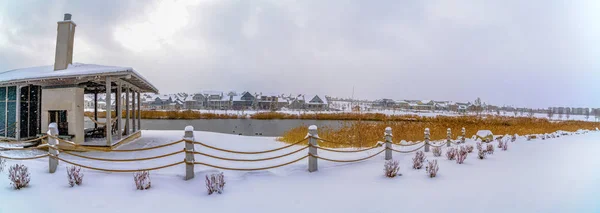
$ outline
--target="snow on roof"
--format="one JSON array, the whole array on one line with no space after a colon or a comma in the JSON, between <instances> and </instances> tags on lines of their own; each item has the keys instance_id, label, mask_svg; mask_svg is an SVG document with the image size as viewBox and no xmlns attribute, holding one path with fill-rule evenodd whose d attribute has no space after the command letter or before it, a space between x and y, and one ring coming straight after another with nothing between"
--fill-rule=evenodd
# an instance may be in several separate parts
<instances>
[{"instance_id":1,"label":"snow on roof","mask_svg":"<svg viewBox=\"0 0 600 213\"><path fill-rule=\"evenodd\" d=\"M202 94L211 95L222 95L223 93L222 91L218 91L206 90L207 91L202 91Z\"/></svg>"},{"instance_id":2,"label":"snow on roof","mask_svg":"<svg viewBox=\"0 0 600 213\"><path fill-rule=\"evenodd\" d=\"M0 84L5 84L26 81L31 81L48 79L59 78L67 78L101 75L122 74L131 74L142 81L142 85L135 85L148 91L142 91L145 92L153 92L158 93L157 89L131 67L125 67L109 66L90 64L74 63L69 65L67 69L54 71L54 65L17 69L6 71L0 73Z\"/></svg>"}]
</instances>

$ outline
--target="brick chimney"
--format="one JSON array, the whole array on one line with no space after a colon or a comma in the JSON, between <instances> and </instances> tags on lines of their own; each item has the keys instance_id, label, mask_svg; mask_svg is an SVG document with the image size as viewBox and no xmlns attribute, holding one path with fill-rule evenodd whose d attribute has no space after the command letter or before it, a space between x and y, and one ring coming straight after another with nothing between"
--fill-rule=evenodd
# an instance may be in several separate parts
<instances>
[{"instance_id":1,"label":"brick chimney","mask_svg":"<svg viewBox=\"0 0 600 213\"><path fill-rule=\"evenodd\" d=\"M73 52L74 36L76 24L71 20L71 14L66 13L64 16L64 20L56 23L58 24L57 31L57 35L56 48L54 68L55 71L67 69L69 64L72 64Z\"/></svg>"}]
</instances>

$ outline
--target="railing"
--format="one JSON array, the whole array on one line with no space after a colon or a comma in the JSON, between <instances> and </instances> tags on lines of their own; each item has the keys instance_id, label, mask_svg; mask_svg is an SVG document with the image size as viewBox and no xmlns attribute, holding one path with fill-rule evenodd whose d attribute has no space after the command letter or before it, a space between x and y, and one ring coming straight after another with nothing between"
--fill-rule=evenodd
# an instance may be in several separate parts
<instances>
[{"instance_id":1,"label":"railing","mask_svg":"<svg viewBox=\"0 0 600 213\"><path fill-rule=\"evenodd\" d=\"M424 132L424 140L408 144L392 141L392 129L389 127L385 129L383 142L378 142L367 148L352 150L333 149L321 147L317 143L322 142L327 143L346 144L338 141L332 141L319 137L317 133L317 126L309 126L309 132L305 138L294 143L273 149L258 151L231 150L210 145L195 140L194 136L193 127L189 126L185 128L185 135L183 139L157 146L134 149L116 150L107 150L83 146L74 142L58 138L58 131L55 124L49 124L49 134L41 137L19 142L28 142L47 139L47 142L35 147L22 148L16 147L0 147L0 151L19 150L47 150L49 153L28 157L12 157L0 155L0 158L15 160L28 160L49 157L49 172L54 174L59 161L84 168L94 170L108 172L133 172L157 170L182 164L186 164L186 179L194 178L194 165L201 165L223 170L244 171L252 171L272 169L289 165L308 158L308 172L318 171L318 160L340 163L349 163L363 161L385 153L385 161L393 158L392 152L401 153L411 153L423 149L427 153L430 147L438 147L465 144L466 137L464 127L458 140L452 140L451 130L447 129L447 140L430 141L430 132L427 127ZM135 162L159 159L182 154L186 154L184 160L149 168L131 169L110 169L96 167L79 163L63 158L59 154L65 154L80 158L94 161L113 162ZM119 159L109 158L93 157L80 154L60 148L58 144L69 145L83 151L118 152L140 152L173 146L185 142L185 148L180 150L156 156L139 158L123 158ZM244 162L258 162L269 161L293 155L306 150L308 148L308 153L290 161L270 166L251 168L240 168L221 166L195 160L195 156L202 156L223 161ZM261 158L236 158L224 157L195 150L195 145L220 152L251 156L279 151L294 147L294 150L276 156ZM351 153L361 153L374 150L376 152L365 157L354 159L336 159L318 155L319 150L326 153L330 152L346 154ZM549 134L534 134L525 136L529 140L536 138L549 138ZM408 150L399 150L398 148L412 148ZM565 132L560 135L574 134L569 132ZM488 143L494 140L481 140ZM307 141L309 145L300 145ZM516 134L511 139L516 140Z\"/></svg>"}]
</instances>

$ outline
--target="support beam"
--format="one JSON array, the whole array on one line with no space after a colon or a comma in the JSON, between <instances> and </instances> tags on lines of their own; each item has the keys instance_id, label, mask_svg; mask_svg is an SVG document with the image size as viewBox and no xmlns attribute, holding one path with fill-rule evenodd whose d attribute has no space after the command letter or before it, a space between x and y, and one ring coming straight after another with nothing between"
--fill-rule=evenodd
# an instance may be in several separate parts
<instances>
[{"instance_id":1,"label":"support beam","mask_svg":"<svg viewBox=\"0 0 600 213\"><path fill-rule=\"evenodd\" d=\"M94 90L94 117L95 121L99 121L98 120L98 90L96 90L98 89ZM94 123L94 128L96 129L98 128L98 124L95 122Z\"/></svg>"},{"instance_id":2,"label":"support beam","mask_svg":"<svg viewBox=\"0 0 600 213\"><path fill-rule=\"evenodd\" d=\"M130 133L130 99L129 95L130 89L131 88L127 87L125 89L125 108L126 116L125 114L126 119L125 124L124 130L125 128L125 135L129 135Z\"/></svg>"},{"instance_id":3,"label":"support beam","mask_svg":"<svg viewBox=\"0 0 600 213\"><path fill-rule=\"evenodd\" d=\"M106 112L105 132L107 144L109 146L113 145L112 144L112 123L111 110L112 112L111 105L112 102L111 97L111 92L112 94L111 85L111 77L107 75L106 80Z\"/></svg>"},{"instance_id":4,"label":"support beam","mask_svg":"<svg viewBox=\"0 0 600 213\"><path fill-rule=\"evenodd\" d=\"M120 79L117 79L116 83L117 85L117 89L115 99L115 105L117 121L117 132L116 132L118 136L117 136L120 140L122 137L122 103L121 94L122 90L121 81Z\"/></svg>"},{"instance_id":5,"label":"support beam","mask_svg":"<svg viewBox=\"0 0 600 213\"><path fill-rule=\"evenodd\" d=\"M141 129L141 106L140 108L141 98L139 90L137 93L137 106L138 112L137 110L137 115L138 121L137 119L138 124L138 128L141 132L142 127Z\"/></svg>"},{"instance_id":6,"label":"support beam","mask_svg":"<svg viewBox=\"0 0 600 213\"><path fill-rule=\"evenodd\" d=\"M136 107L136 97L135 99L136 94L135 90L133 91L132 92L132 129L134 133L137 131L136 114L137 114Z\"/></svg>"}]
</instances>

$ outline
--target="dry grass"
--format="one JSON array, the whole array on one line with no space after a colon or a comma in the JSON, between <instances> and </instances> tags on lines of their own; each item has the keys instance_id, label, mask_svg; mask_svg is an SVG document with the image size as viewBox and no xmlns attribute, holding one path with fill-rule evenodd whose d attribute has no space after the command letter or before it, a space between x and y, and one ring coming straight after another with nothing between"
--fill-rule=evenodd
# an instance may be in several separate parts
<instances>
[{"instance_id":1,"label":"dry grass","mask_svg":"<svg viewBox=\"0 0 600 213\"><path fill-rule=\"evenodd\" d=\"M339 129L334 129L327 127L319 127L318 133L320 137L332 141L342 142L347 144L336 144L319 141L319 146L339 148L340 147L370 147L378 141L383 141L385 127L391 127L394 135L393 140L397 142L401 140L412 141L422 141L424 137L424 128L431 128L431 140L442 140L446 138L446 129L460 130L462 127L466 127L466 136L469 137L475 134L479 130L491 130L495 135L514 134L525 135L529 134L550 133L558 130L573 131L580 129L595 129L600 123L596 122L574 121L551 122L546 119L534 118L520 118L497 116L482 118L474 116L451 117L445 116L439 116L435 117L412 117L415 119L410 121L383 121L379 122L359 121L345 121ZM300 140L306 136L307 132L307 126L299 126L288 131L281 137L277 140L284 142L291 143ZM452 131L452 138L455 139L461 134L460 131Z\"/></svg>"}]
</instances>

